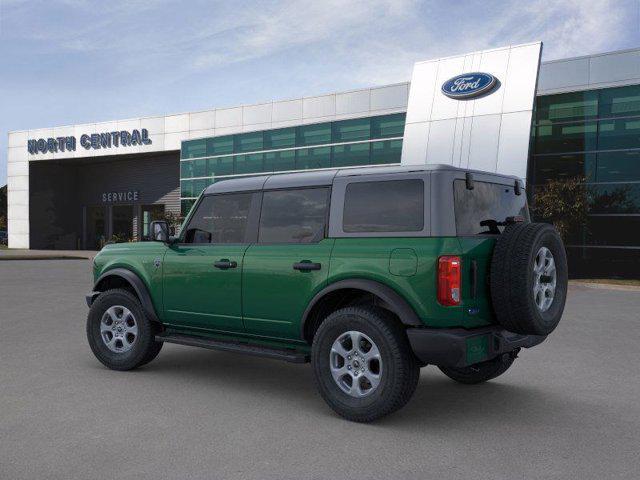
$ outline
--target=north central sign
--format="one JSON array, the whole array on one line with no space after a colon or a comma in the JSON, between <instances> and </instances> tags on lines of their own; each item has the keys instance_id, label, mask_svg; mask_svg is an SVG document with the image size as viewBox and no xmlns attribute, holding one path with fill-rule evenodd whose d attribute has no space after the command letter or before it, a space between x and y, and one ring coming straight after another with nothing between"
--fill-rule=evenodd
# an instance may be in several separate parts
<instances>
[{"instance_id":1,"label":"north central sign","mask_svg":"<svg viewBox=\"0 0 640 480\"><path fill-rule=\"evenodd\" d=\"M88 134L82 134L79 140L80 146L86 150L92 150L133 146L140 145L148 145L152 143L147 129L135 130L129 131L118 131ZM61 136L63 137L33 139L29 139L27 143L28 152L32 155L43 153L52 153L70 151L76 151L77 141L76 136Z\"/></svg>"}]
</instances>

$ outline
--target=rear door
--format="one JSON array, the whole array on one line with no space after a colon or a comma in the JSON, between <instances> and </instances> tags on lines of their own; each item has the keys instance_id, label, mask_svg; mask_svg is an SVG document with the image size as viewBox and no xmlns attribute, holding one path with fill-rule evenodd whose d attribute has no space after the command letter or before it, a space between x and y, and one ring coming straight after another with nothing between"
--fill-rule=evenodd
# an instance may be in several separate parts
<instances>
[{"instance_id":1,"label":"rear door","mask_svg":"<svg viewBox=\"0 0 640 480\"><path fill-rule=\"evenodd\" d=\"M207 195L199 203L186 228L180 243L171 246L165 256L163 273L165 319L170 324L188 329L233 332L243 332L241 293L241 280L244 254L250 243L255 240L260 194L248 192Z\"/></svg>"},{"instance_id":2,"label":"rear door","mask_svg":"<svg viewBox=\"0 0 640 480\"><path fill-rule=\"evenodd\" d=\"M300 334L300 320L310 300L325 284L328 276L330 256L334 240L326 238L330 187L311 187L274 190L263 192L262 209L259 224L258 242L250 246L245 253L243 268L243 312L246 331L252 334L280 338L298 338Z\"/></svg>"}]
</instances>

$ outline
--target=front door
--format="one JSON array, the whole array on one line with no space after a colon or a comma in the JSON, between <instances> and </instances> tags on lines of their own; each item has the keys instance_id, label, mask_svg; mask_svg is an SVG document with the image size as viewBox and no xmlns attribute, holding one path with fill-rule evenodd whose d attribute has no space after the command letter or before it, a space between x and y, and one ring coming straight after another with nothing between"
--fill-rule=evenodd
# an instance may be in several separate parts
<instances>
[{"instance_id":1,"label":"front door","mask_svg":"<svg viewBox=\"0 0 640 480\"><path fill-rule=\"evenodd\" d=\"M306 307L311 299L325 284L328 276L330 256L334 240L325 238L329 199L329 187L265 191L263 197L258 242L250 246L245 253L243 267L243 307L246 332L251 334L279 338L298 338L300 334L300 320Z\"/></svg>"},{"instance_id":2,"label":"front door","mask_svg":"<svg viewBox=\"0 0 640 480\"><path fill-rule=\"evenodd\" d=\"M260 201L256 193L234 193L207 196L202 198L181 235L180 241L169 248L164 259L163 277L165 318L170 325L198 331L211 330L223 332L243 332L241 292L241 279L245 251L255 235L250 226L251 209L257 209L257 205L252 206L252 202Z\"/></svg>"}]
</instances>

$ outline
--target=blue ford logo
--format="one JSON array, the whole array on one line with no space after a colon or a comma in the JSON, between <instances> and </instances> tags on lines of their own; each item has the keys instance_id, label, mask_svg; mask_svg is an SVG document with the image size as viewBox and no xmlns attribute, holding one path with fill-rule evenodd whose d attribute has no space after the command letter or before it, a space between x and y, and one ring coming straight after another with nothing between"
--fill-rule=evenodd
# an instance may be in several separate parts
<instances>
[{"instance_id":1,"label":"blue ford logo","mask_svg":"<svg viewBox=\"0 0 640 480\"><path fill-rule=\"evenodd\" d=\"M466 99L479 96L490 91L495 87L497 80L493 75L486 73L474 72L456 76L446 81L441 88L443 94L451 98L458 99Z\"/></svg>"}]
</instances>

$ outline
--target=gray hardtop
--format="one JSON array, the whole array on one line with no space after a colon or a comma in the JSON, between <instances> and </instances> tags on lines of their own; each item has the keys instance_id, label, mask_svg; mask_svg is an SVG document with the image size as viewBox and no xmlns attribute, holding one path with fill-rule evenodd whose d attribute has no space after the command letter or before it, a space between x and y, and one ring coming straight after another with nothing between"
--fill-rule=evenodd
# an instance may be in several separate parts
<instances>
[{"instance_id":1,"label":"gray hardtop","mask_svg":"<svg viewBox=\"0 0 640 480\"><path fill-rule=\"evenodd\" d=\"M326 186L331 186L336 178L363 176L383 176L387 179L394 174L430 173L443 174L445 178L465 178L467 173L471 173L475 180L512 185L520 178L513 176L460 168L449 165L437 164L427 165L387 166L352 167L339 169L332 169L290 173L275 173L267 175L233 178L219 181L205 188L204 195L268 189L299 188L303 187Z\"/></svg>"}]
</instances>

